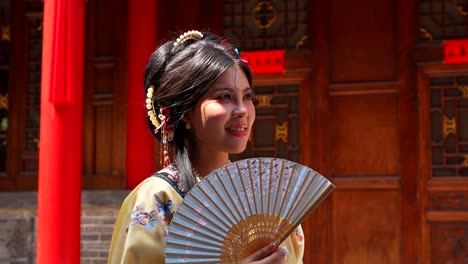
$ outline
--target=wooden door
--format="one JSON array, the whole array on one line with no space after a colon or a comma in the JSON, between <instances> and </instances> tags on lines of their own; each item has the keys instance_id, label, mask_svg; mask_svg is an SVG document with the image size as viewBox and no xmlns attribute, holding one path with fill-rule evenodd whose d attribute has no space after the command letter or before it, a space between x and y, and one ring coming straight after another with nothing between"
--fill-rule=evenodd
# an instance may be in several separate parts
<instances>
[{"instance_id":1,"label":"wooden door","mask_svg":"<svg viewBox=\"0 0 468 264\"><path fill-rule=\"evenodd\" d=\"M126 35L127 13L126 5L127 1L123 0L91 0L87 3L85 77L86 77L84 93L83 169L83 189L118 189L125 188L126 110L126 92L127 88L126 77Z\"/></svg>"},{"instance_id":2,"label":"wooden door","mask_svg":"<svg viewBox=\"0 0 468 264\"><path fill-rule=\"evenodd\" d=\"M379 1L360 0L304 1L249 1L224 1L224 33L237 39L243 49L269 49L280 48L309 50L311 54L302 57L305 64L297 68L311 70L299 95L301 99L300 116L300 161L330 178L338 186L334 192L303 224L306 240L304 263L418 263L420 254L417 188L417 106L415 65L411 58L417 35L415 28L416 11L414 2L385 0ZM264 85L281 82L282 78L287 79L287 74L298 70L293 66L287 67L284 75L262 77Z\"/></svg>"},{"instance_id":3,"label":"wooden door","mask_svg":"<svg viewBox=\"0 0 468 264\"><path fill-rule=\"evenodd\" d=\"M417 32L413 26L416 16L414 3L410 1L331 0L327 1L312 1L310 27L310 40L312 52L312 113L313 167L330 177L337 187L332 196L310 218L311 232L306 236L309 253L305 263L419 263L419 234L417 188L416 101L415 65L411 58Z\"/></svg>"},{"instance_id":4,"label":"wooden door","mask_svg":"<svg viewBox=\"0 0 468 264\"><path fill-rule=\"evenodd\" d=\"M2 73L2 93L7 90L6 104L8 109L7 120L2 126L7 132L3 132L3 150L7 154L3 158L6 166L4 171L0 172L0 190L35 190L37 186L38 153L39 141L40 97L42 44L42 25L43 5L42 1L10 1L9 7L2 10L2 16L9 18L6 24L2 25L2 59L8 58L3 61L1 69Z\"/></svg>"},{"instance_id":5,"label":"wooden door","mask_svg":"<svg viewBox=\"0 0 468 264\"><path fill-rule=\"evenodd\" d=\"M419 103L419 126L420 130L419 147L420 171L421 215L422 263L466 263L468 251L468 97L468 65L440 65L420 66L418 73Z\"/></svg>"},{"instance_id":6,"label":"wooden door","mask_svg":"<svg viewBox=\"0 0 468 264\"><path fill-rule=\"evenodd\" d=\"M444 64L444 40L457 39L467 39L468 33L466 3L458 1L427 0L418 2L419 30L419 37L415 52L415 59L419 66L417 72L418 102L418 157L419 165L418 177L420 204L421 263L466 263L468 255L468 120L468 64L448 65Z\"/></svg>"},{"instance_id":7,"label":"wooden door","mask_svg":"<svg viewBox=\"0 0 468 264\"><path fill-rule=\"evenodd\" d=\"M84 95L84 129L83 188L88 189L115 189L124 188L125 178L125 139L126 109L125 96L127 87L125 74L126 64L126 1L91 1L87 1L86 62ZM2 23L3 33L1 42L0 71L0 120L0 154L0 190L17 191L36 190L37 186L41 81L43 1L38 0L16 1L0 5L0 19ZM7 107L7 114L4 105Z\"/></svg>"}]
</instances>

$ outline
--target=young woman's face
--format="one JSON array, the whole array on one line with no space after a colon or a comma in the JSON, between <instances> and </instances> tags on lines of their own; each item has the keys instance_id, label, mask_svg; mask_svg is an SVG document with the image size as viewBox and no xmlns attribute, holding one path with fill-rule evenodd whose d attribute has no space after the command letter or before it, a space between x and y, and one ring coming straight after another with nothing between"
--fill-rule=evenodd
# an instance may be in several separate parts
<instances>
[{"instance_id":1,"label":"young woman's face","mask_svg":"<svg viewBox=\"0 0 468 264\"><path fill-rule=\"evenodd\" d=\"M252 125L255 119L255 110L253 102L253 92L243 71L237 66L231 66L220 76L209 90L197 103L194 108L189 114L189 120L191 127L193 137L198 151L223 152L233 154L242 152L245 148L251 131Z\"/></svg>"}]
</instances>

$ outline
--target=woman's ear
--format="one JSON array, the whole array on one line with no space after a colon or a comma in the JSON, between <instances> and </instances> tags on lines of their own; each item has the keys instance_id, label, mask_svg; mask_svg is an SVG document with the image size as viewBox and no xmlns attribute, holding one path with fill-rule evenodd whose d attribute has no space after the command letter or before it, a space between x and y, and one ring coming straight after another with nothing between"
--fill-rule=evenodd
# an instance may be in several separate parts
<instances>
[{"instance_id":1,"label":"woman's ear","mask_svg":"<svg viewBox=\"0 0 468 264\"><path fill-rule=\"evenodd\" d=\"M186 128L188 131L191 127L191 123L190 123L191 121L189 113L185 113L182 119L186 124Z\"/></svg>"}]
</instances>

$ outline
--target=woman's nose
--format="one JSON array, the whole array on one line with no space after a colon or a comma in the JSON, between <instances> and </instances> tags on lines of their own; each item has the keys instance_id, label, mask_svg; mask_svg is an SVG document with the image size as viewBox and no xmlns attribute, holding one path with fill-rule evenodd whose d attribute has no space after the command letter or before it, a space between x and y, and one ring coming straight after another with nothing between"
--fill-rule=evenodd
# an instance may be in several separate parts
<instances>
[{"instance_id":1,"label":"woman's nose","mask_svg":"<svg viewBox=\"0 0 468 264\"><path fill-rule=\"evenodd\" d=\"M245 102L239 102L241 103L237 103L234 108L232 114L236 117L241 118L247 115L247 109L244 103Z\"/></svg>"}]
</instances>

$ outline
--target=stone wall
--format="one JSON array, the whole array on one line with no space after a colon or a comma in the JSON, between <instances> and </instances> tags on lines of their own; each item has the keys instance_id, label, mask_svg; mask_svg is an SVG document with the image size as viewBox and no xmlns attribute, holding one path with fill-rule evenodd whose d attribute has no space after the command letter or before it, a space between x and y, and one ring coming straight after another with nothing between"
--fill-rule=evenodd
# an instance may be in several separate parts
<instances>
[{"instance_id":1,"label":"stone wall","mask_svg":"<svg viewBox=\"0 0 468 264\"><path fill-rule=\"evenodd\" d=\"M37 192L0 192L0 264L35 263L36 251ZM81 225L81 264L94 264L107 263L107 258L112 232L114 222L121 204L129 191L82 191L82 198Z\"/></svg>"}]
</instances>

